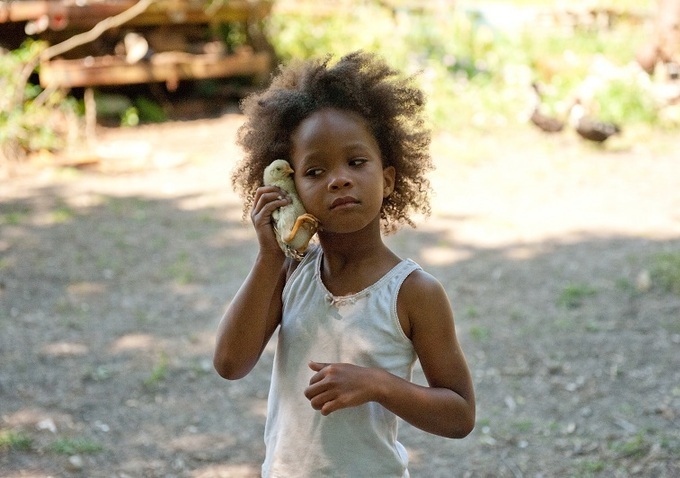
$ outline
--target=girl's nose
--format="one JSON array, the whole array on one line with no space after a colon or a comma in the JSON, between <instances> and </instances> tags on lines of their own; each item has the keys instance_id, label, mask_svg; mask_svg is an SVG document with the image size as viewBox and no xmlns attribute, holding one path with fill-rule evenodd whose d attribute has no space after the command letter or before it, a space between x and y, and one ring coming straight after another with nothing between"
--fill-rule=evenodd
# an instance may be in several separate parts
<instances>
[{"instance_id":1,"label":"girl's nose","mask_svg":"<svg viewBox=\"0 0 680 478\"><path fill-rule=\"evenodd\" d=\"M352 185L352 181L345 175L340 173L333 176L330 181L328 186L329 190L336 190L350 187Z\"/></svg>"}]
</instances>

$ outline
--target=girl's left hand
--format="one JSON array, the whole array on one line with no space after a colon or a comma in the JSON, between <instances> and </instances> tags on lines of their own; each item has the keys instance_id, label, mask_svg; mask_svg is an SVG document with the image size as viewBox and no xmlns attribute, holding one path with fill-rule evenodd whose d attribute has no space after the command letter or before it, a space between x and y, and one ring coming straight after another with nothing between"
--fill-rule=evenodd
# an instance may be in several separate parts
<instances>
[{"instance_id":1,"label":"girl's left hand","mask_svg":"<svg viewBox=\"0 0 680 478\"><path fill-rule=\"evenodd\" d=\"M380 383L375 376L376 369L341 363L319 363L311 361L309 366L315 373L310 380L309 385L304 392L314 409L319 410L324 417L337 410L360 405L374 400L375 390L375 385Z\"/></svg>"}]
</instances>

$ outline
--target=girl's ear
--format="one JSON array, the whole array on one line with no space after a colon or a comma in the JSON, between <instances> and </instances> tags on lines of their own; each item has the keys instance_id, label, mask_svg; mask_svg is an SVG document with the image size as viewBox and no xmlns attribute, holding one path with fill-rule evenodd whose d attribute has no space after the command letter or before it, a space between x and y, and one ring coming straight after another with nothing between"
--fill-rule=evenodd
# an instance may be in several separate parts
<instances>
[{"instance_id":1,"label":"girl's ear","mask_svg":"<svg viewBox=\"0 0 680 478\"><path fill-rule=\"evenodd\" d=\"M388 166L383 169L383 198L387 198L393 192L395 184L396 176L396 169L392 166Z\"/></svg>"}]
</instances>

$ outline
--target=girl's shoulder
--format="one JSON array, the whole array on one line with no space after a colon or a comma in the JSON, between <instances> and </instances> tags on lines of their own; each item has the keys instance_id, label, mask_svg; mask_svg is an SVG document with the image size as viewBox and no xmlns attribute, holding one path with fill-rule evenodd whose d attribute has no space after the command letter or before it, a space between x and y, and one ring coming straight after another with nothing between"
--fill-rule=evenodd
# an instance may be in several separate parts
<instances>
[{"instance_id":1,"label":"girl's shoulder","mask_svg":"<svg viewBox=\"0 0 680 478\"><path fill-rule=\"evenodd\" d=\"M410 317L417 315L421 315L429 311L436 311L444 309L450 309L450 303L448 295L444 287L436 277L422 269L418 268L408 275L404 281L399 292L398 299L398 305L400 310L406 313Z\"/></svg>"},{"instance_id":2,"label":"girl's shoulder","mask_svg":"<svg viewBox=\"0 0 680 478\"><path fill-rule=\"evenodd\" d=\"M421 268L416 268L407 276L402 285L401 291L409 295L416 295L426 293L444 292L444 290L440 281L434 276Z\"/></svg>"},{"instance_id":3,"label":"girl's shoulder","mask_svg":"<svg viewBox=\"0 0 680 478\"><path fill-rule=\"evenodd\" d=\"M411 339L414 328L420 330L430 328L433 320L436 322L449 315L451 310L448 297L442 284L431 274L421 269L417 268L406 277L402 284L397 297L397 313L399 321L406 336Z\"/></svg>"}]
</instances>

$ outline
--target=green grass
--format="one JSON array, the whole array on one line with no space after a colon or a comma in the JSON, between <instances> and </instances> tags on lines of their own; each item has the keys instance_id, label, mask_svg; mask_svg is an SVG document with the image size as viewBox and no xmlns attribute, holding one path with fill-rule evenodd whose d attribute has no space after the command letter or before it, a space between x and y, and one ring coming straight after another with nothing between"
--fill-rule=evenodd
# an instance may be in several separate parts
<instances>
[{"instance_id":1,"label":"green grass","mask_svg":"<svg viewBox=\"0 0 680 478\"><path fill-rule=\"evenodd\" d=\"M186 285L192 283L195 279L195 271L189 255L186 251L182 251L174 261L174 262L167 267L166 272L174 281L182 285Z\"/></svg>"},{"instance_id":2,"label":"green grass","mask_svg":"<svg viewBox=\"0 0 680 478\"><path fill-rule=\"evenodd\" d=\"M469 319L478 319L480 316L478 309L473 305L469 305L465 311L465 316Z\"/></svg>"},{"instance_id":3,"label":"green grass","mask_svg":"<svg viewBox=\"0 0 680 478\"><path fill-rule=\"evenodd\" d=\"M617 441L612 444L612 449L620 458L641 458L647 454L650 446L643 433L639 433L634 436L625 440L621 440Z\"/></svg>"},{"instance_id":4,"label":"green grass","mask_svg":"<svg viewBox=\"0 0 680 478\"><path fill-rule=\"evenodd\" d=\"M0 225L7 225L16 226L24 224L29 221L32 213L31 208L27 205L13 204L8 204L3 207L4 211L0 215Z\"/></svg>"},{"instance_id":5,"label":"green grass","mask_svg":"<svg viewBox=\"0 0 680 478\"><path fill-rule=\"evenodd\" d=\"M27 451L32 447L33 439L25 433L11 430L0 430L0 450L10 450Z\"/></svg>"},{"instance_id":6,"label":"green grass","mask_svg":"<svg viewBox=\"0 0 680 478\"><path fill-rule=\"evenodd\" d=\"M597 295L597 290L587 284L579 283L574 284L570 284L563 289L557 300L557 304L562 307L570 309L581 307L587 298Z\"/></svg>"},{"instance_id":7,"label":"green grass","mask_svg":"<svg viewBox=\"0 0 680 478\"><path fill-rule=\"evenodd\" d=\"M147 219L148 215L147 209L149 205L144 199L133 197L115 197L111 196L106 198L102 201L108 210L117 217L126 218L132 218L141 222Z\"/></svg>"},{"instance_id":8,"label":"green grass","mask_svg":"<svg viewBox=\"0 0 680 478\"><path fill-rule=\"evenodd\" d=\"M521 420L515 421L512 425L516 432L522 434L526 434L530 432L534 429L534 424L532 420L528 419Z\"/></svg>"},{"instance_id":9,"label":"green grass","mask_svg":"<svg viewBox=\"0 0 680 478\"><path fill-rule=\"evenodd\" d=\"M65 455L88 454L94 454L103 451L103 446L100 444L90 439L82 437L77 437L73 438L60 438L53 442L49 447L49 450L57 454Z\"/></svg>"},{"instance_id":10,"label":"green grass","mask_svg":"<svg viewBox=\"0 0 680 478\"><path fill-rule=\"evenodd\" d=\"M52 222L56 224L62 224L70 221L75 218L76 214L74 210L66 206L60 206L50 212L50 217Z\"/></svg>"},{"instance_id":11,"label":"green grass","mask_svg":"<svg viewBox=\"0 0 680 478\"><path fill-rule=\"evenodd\" d=\"M27 212L12 211L14 212L9 212L4 214L0 216L0 224L13 225L20 225L29 217Z\"/></svg>"},{"instance_id":12,"label":"green grass","mask_svg":"<svg viewBox=\"0 0 680 478\"><path fill-rule=\"evenodd\" d=\"M606 462L602 460L586 460L579 463L578 468L585 474L580 476L591 476L602 472L606 470L607 466Z\"/></svg>"},{"instance_id":13,"label":"green grass","mask_svg":"<svg viewBox=\"0 0 680 478\"><path fill-rule=\"evenodd\" d=\"M167 379L168 372L169 368L169 361L166 353L161 353L150 374L143 382L145 388L151 390L156 388L163 382Z\"/></svg>"},{"instance_id":14,"label":"green grass","mask_svg":"<svg viewBox=\"0 0 680 478\"><path fill-rule=\"evenodd\" d=\"M660 287L665 291L680 294L680 251L674 252L660 253L652 257L652 267L650 273L652 282Z\"/></svg>"},{"instance_id":15,"label":"green grass","mask_svg":"<svg viewBox=\"0 0 680 478\"><path fill-rule=\"evenodd\" d=\"M471 327L469 332L471 337L478 342L484 342L490 339L491 335L491 331L488 327L480 326Z\"/></svg>"}]
</instances>

